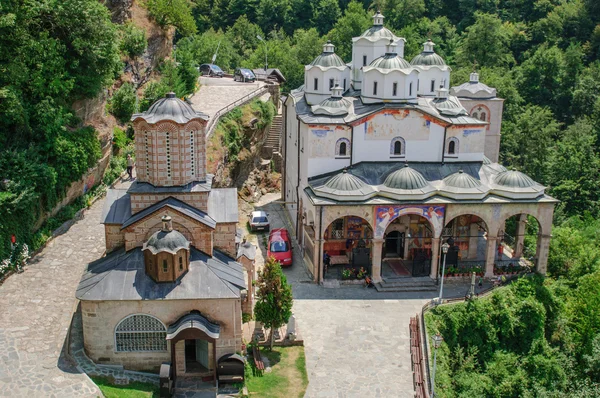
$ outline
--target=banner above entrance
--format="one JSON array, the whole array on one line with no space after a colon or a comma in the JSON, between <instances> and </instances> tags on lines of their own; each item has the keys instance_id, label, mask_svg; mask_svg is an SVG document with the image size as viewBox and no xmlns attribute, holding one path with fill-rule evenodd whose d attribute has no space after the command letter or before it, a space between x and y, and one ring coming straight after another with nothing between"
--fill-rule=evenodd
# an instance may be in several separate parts
<instances>
[{"instance_id":1,"label":"banner above entrance","mask_svg":"<svg viewBox=\"0 0 600 398\"><path fill-rule=\"evenodd\" d=\"M440 237L444 224L445 206L441 205L394 205L392 206L376 206L374 214L375 218L375 238L382 238L389 224L395 219L404 215L418 215L427 219L430 223L434 231L435 237Z\"/></svg>"}]
</instances>

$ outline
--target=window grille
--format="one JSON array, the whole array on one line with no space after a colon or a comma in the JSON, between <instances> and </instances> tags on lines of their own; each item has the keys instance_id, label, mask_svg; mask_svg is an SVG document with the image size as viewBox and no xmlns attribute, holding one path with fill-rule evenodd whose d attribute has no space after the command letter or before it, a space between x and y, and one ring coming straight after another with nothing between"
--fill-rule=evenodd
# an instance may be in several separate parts
<instances>
[{"instance_id":1,"label":"window grille","mask_svg":"<svg viewBox=\"0 0 600 398\"><path fill-rule=\"evenodd\" d=\"M171 178L171 168L170 149L170 134L168 131L166 134L166 155L167 173L167 177Z\"/></svg>"},{"instance_id":2,"label":"window grille","mask_svg":"<svg viewBox=\"0 0 600 398\"><path fill-rule=\"evenodd\" d=\"M168 265L167 260L163 260L163 266L162 264L163 270L163 271L165 274L168 270Z\"/></svg>"},{"instance_id":3,"label":"window grille","mask_svg":"<svg viewBox=\"0 0 600 398\"><path fill-rule=\"evenodd\" d=\"M190 131L190 150L191 170L191 175L194 176L195 174L195 157L194 138L194 131Z\"/></svg>"},{"instance_id":4,"label":"window grille","mask_svg":"<svg viewBox=\"0 0 600 398\"><path fill-rule=\"evenodd\" d=\"M115 331L116 351L121 352L150 351L167 351L166 333L166 329L160 320L151 316L150 315L133 315L126 318L119 323Z\"/></svg>"},{"instance_id":5,"label":"window grille","mask_svg":"<svg viewBox=\"0 0 600 398\"><path fill-rule=\"evenodd\" d=\"M331 225L331 239L344 239L344 219L336 219Z\"/></svg>"}]
</instances>

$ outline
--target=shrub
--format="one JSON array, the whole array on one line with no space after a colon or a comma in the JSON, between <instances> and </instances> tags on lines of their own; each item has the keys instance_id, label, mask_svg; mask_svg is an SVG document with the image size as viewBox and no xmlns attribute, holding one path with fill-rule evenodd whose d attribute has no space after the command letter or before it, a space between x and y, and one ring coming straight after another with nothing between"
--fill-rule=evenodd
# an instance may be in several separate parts
<instances>
[{"instance_id":1,"label":"shrub","mask_svg":"<svg viewBox=\"0 0 600 398\"><path fill-rule=\"evenodd\" d=\"M136 111L136 94L133 85L129 83L124 83L113 95L109 102L109 112L115 116L119 121L123 123L127 122Z\"/></svg>"}]
</instances>

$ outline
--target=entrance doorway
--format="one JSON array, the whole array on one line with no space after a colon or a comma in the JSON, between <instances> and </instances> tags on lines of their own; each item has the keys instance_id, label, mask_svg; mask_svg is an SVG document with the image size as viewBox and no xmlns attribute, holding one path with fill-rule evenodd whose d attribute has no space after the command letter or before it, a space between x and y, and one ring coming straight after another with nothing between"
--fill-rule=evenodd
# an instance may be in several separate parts
<instances>
[{"instance_id":1,"label":"entrance doorway","mask_svg":"<svg viewBox=\"0 0 600 398\"><path fill-rule=\"evenodd\" d=\"M403 258L404 256L405 232L391 231L393 232L388 233L385 240L385 257L387 258L394 257L399 258Z\"/></svg>"},{"instance_id":2,"label":"entrance doorway","mask_svg":"<svg viewBox=\"0 0 600 398\"><path fill-rule=\"evenodd\" d=\"M186 373L204 373L209 372L209 345L208 341L199 339L193 340L185 340L185 351L186 369Z\"/></svg>"}]
</instances>

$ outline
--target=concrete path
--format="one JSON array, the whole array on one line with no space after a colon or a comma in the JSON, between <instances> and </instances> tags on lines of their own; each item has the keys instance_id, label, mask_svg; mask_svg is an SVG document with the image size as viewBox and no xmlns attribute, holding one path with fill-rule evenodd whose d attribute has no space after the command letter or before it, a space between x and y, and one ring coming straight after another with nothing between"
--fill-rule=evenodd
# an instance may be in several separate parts
<instances>
[{"instance_id":1,"label":"concrete path","mask_svg":"<svg viewBox=\"0 0 600 398\"><path fill-rule=\"evenodd\" d=\"M99 200L85 213L85 217L70 228L68 232L55 238L25 269L24 273L11 275L0 287L0 397L97 397L100 393L96 386L67 360L62 352L75 304L75 291L86 263L101 257L105 248L103 227L99 223L104 200Z\"/></svg>"},{"instance_id":2,"label":"concrete path","mask_svg":"<svg viewBox=\"0 0 600 398\"><path fill-rule=\"evenodd\" d=\"M219 110L261 87L266 83L258 81L255 83L250 83L234 82L232 78L222 78L200 77L200 81L201 87L190 99L195 110L204 112L212 118L215 113Z\"/></svg>"},{"instance_id":3,"label":"concrete path","mask_svg":"<svg viewBox=\"0 0 600 398\"><path fill-rule=\"evenodd\" d=\"M423 304L437 296L438 292L385 293L359 286L344 286L337 288L327 288L311 283L300 257L300 249L294 244L294 264L283 271L293 286L294 302L293 311L296 317L299 332L304 340L309 385L305 397L372 397L414 398L410 352L409 319L422 309ZM273 203L267 204L260 203L269 214L272 228L285 227L293 231L281 205ZM467 285L445 284L444 297L464 296L468 289ZM261 251L265 251L264 245L260 245ZM262 235L257 240L262 243Z\"/></svg>"}]
</instances>

